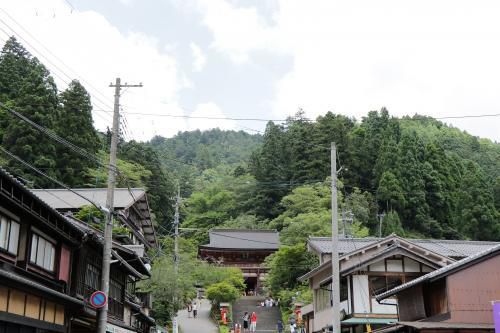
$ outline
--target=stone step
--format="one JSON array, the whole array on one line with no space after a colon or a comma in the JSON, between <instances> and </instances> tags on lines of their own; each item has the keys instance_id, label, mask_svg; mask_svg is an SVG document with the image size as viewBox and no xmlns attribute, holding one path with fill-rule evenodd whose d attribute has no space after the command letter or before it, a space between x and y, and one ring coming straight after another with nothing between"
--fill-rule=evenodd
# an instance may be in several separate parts
<instances>
[{"instance_id":1,"label":"stone step","mask_svg":"<svg viewBox=\"0 0 500 333\"><path fill-rule=\"evenodd\" d=\"M275 332L276 330L277 321L281 318L281 313L278 307L261 307L259 302L265 299L261 297L259 298L253 296L248 297L243 297L234 303L233 308L233 321L242 325L243 323L242 318L245 312L251 313L256 311L257 319L257 332Z\"/></svg>"}]
</instances>

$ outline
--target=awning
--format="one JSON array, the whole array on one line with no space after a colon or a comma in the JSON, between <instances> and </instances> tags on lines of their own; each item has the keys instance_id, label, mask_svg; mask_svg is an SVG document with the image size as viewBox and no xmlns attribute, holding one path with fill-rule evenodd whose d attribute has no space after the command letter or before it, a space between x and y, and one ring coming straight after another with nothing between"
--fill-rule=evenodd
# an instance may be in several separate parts
<instances>
[{"instance_id":1,"label":"awning","mask_svg":"<svg viewBox=\"0 0 500 333\"><path fill-rule=\"evenodd\" d=\"M2 270L0 270L0 276L1 280L6 279L13 281L20 284L34 289L39 292L47 294L55 298L65 302L70 303L81 306L85 304L80 300L78 299L57 291L53 289L33 281L29 279L19 275L13 272Z\"/></svg>"},{"instance_id":2,"label":"awning","mask_svg":"<svg viewBox=\"0 0 500 333\"><path fill-rule=\"evenodd\" d=\"M380 325L384 325L391 324L397 322L397 318L371 318L355 317L351 317L351 318L341 321L341 324L346 325L356 325L360 324L367 325L365 324Z\"/></svg>"}]
</instances>

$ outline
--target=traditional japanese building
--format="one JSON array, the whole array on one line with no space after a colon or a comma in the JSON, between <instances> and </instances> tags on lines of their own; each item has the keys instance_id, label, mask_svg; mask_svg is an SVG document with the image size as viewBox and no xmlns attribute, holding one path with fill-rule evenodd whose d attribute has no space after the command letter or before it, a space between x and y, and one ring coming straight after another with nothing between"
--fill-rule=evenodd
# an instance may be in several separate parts
<instances>
[{"instance_id":1,"label":"traditional japanese building","mask_svg":"<svg viewBox=\"0 0 500 333\"><path fill-rule=\"evenodd\" d=\"M498 243L486 242L405 239L394 235L383 238L366 238L362 239L346 238L339 240L339 257L341 314L342 331L356 333L366 332L368 324L373 329L389 325L398 321L398 300L392 297L388 297L382 301L377 299L377 295L419 278L424 275L452 264L458 259L464 258L489 248ZM308 242L308 247L310 251L317 254L320 260L320 265L299 279L303 281L308 281L313 293L313 311L308 313L308 332L320 332L331 327L332 309L332 293L331 238L323 237L311 237Z\"/></svg>"},{"instance_id":2,"label":"traditional japanese building","mask_svg":"<svg viewBox=\"0 0 500 333\"><path fill-rule=\"evenodd\" d=\"M266 257L278 250L279 246L279 233L275 230L256 230L234 229L213 229L209 231L210 243L199 247L199 255L204 260L222 265L228 267L237 267L242 270L247 288L247 294L258 294L261 290L261 284L269 269L263 264Z\"/></svg>"},{"instance_id":3,"label":"traditional japanese building","mask_svg":"<svg viewBox=\"0 0 500 333\"><path fill-rule=\"evenodd\" d=\"M130 245L142 245L147 249L154 248L158 246L155 230L152 221L151 213L145 190L140 188L116 188L114 192L114 208L116 216L120 223L128 228L128 233L118 235L120 243ZM32 190L36 195L50 206L62 213L73 213L77 212L84 206L89 204L86 198L105 208L107 192L107 188L86 188L84 189L72 189L71 191L64 189L54 189Z\"/></svg>"},{"instance_id":4,"label":"traditional japanese building","mask_svg":"<svg viewBox=\"0 0 500 333\"><path fill-rule=\"evenodd\" d=\"M398 301L399 322L379 331L384 332L418 332L427 333L439 331L444 332L494 332L494 319L492 301L500 301L500 244L475 254L383 293L376 297L379 302L396 297ZM499 321L500 317L496 314Z\"/></svg>"},{"instance_id":5,"label":"traditional japanese building","mask_svg":"<svg viewBox=\"0 0 500 333\"><path fill-rule=\"evenodd\" d=\"M143 279L150 277L149 270L150 260L146 250L157 247L157 240L147 199L147 195L143 189L129 189L117 188L114 194L115 217L120 224L120 233L113 234L113 244L110 287L108 298L109 303L108 314L108 332L130 333L134 332L147 333L155 323L154 319L150 317L149 313L152 306L152 300L149 294L136 291L136 282ZM59 212L69 221L86 235L81 245L75 252L75 261L72 268L72 279L74 283L71 293L78 298L86 301L94 291L100 290L103 240L103 236L101 231L75 218L73 214L89 203L86 198L99 205L105 207L107 189L99 189L75 189L70 191L65 189L50 189L33 191L37 196ZM71 319L71 332L78 333L95 332L97 311L91 307L86 307ZM105 222L96 220L97 224Z\"/></svg>"},{"instance_id":6,"label":"traditional japanese building","mask_svg":"<svg viewBox=\"0 0 500 333\"><path fill-rule=\"evenodd\" d=\"M0 333L37 333L68 332L71 318L80 309L84 308L85 302L71 294L73 283L71 277L75 251L80 245L85 233L71 223L57 211L45 203L7 172L0 168Z\"/></svg>"}]
</instances>

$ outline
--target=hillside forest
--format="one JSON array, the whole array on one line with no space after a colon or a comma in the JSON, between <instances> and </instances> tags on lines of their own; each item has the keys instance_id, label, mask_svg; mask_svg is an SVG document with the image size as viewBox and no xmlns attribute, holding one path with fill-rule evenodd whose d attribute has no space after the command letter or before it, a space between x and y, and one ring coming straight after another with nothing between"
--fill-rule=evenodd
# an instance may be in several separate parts
<instances>
[{"instance_id":1,"label":"hillside forest","mask_svg":"<svg viewBox=\"0 0 500 333\"><path fill-rule=\"evenodd\" d=\"M179 185L182 197L181 220L187 251L196 252L194 245L209 241L207 231L212 228L270 228L279 230L282 244L290 251L309 237L330 235L330 143L335 142L338 150L339 182L338 186L340 233L355 237L378 236L380 223L382 236L394 233L408 237L486 240L500 240L500 144L474 136L432 118L420 115L398 118L391 116L386 108L376 111L370 111L361 119L325 111L323 115L313 120L307 119L301 109L284 123L269 122L261 134L252 134L242 131L218 130L180 132L172 138L157 136L146 142L128 141L121 137L119 147L119 168L118 187L143 187L147 189L158 232L168 242L173 231L174 198ZM105 187L107 171L92 158L83 157L61 145L13 114L14 111L88 152L92 156L106 163L111 132L98 132L93 125L91 96L79 81L75 80L60 92L49 70L14 38L10 38L3 47L0 57L0 137L1 147L52 177L71 187ZM59 186L50 179L38 174L3 152L0 156L0 165L31 188L52 188Z\"/></svg>"}]
</instances>

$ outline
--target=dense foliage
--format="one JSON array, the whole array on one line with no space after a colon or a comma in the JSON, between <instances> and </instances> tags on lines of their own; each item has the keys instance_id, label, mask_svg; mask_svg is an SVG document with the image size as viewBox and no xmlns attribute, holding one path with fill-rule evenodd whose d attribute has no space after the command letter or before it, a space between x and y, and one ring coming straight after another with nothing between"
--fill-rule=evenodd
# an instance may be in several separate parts
<instances>
[{"instance_id":1,"label":"dense foliage","mask_svg":"<svg viewBox=\"0 0 500 333\"><path fill-rule=\"evenodd\" d=\"M432 119L418 116L400 119L391 117L386 109L379 112L370 112L359 124L349 118L329 113L313 122L306 121L299 115L284 125L268 124L262 145L253 155L250 161L250 171L256 180L256 195L260 204L255 211L259 218L275 220L287 212L286 202L282 202L291 189L302 184L324 180L329 174L329 143L335 141L337 145L340 165L344 168L340 175L346 196L359 196L360 191L366 194L365 198L368 210L354 214L363 216L363 223L375 235L377 228L376 214L385 212L394 221L400 221L402 229L409 234L440 238L500 239L500 218L496 202L498 195L496 189L500 164L500 145L473 137ZM267 186L273 181L291 186L273 187ZM310 199L311 195L305 195L304 204ZM283 225L277 224L278 230Z\"/></svg>"},{"instance_id":2,"label":"dense foliage","mask_svg":"<svg viewBox=\"0 0 500 333\"><path fill-rule=\"evenodd\" d=\"M193 242L181 237L179 243L178 272L175 275L173 248L173 238L165 237L162 246L166 251L157 254L157 258L154 262L152 270L152 278L144 281L139 286L140 290L151 292L154 300L154 316L157 321L163 324L171 320L173 313L181 309L195 298L197 294L197 288L207 288L210 292L210 299L217 301L231 301L238 298L244 288L243 275L239 269L218 267L201 261L197 258L197 248ZM231 299L224 298L221 291L227 291Z\"/></svg>"}]
</instances>

